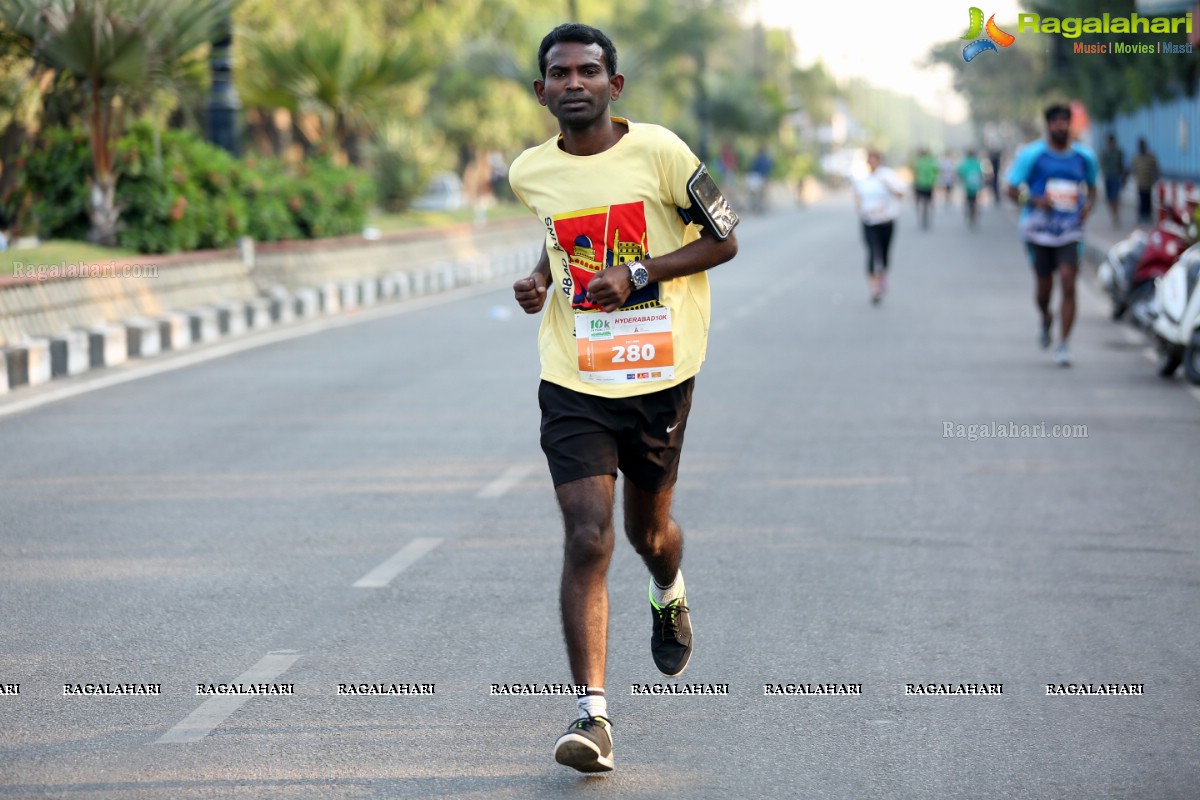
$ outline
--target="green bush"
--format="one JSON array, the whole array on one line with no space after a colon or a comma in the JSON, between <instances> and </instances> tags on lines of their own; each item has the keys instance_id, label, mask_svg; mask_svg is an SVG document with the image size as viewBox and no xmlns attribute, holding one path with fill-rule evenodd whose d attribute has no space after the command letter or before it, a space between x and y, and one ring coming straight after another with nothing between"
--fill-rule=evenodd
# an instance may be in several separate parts
<instances>
[{"instance_id":1,"label":"green bush","mask_svg":"<svg viewBox=\"0 0 1200 800\"><path fill-rule=\"evenodd\" d=\"M118 172L117 203L121 207L119 245L147 253L232 247L240 236L248 235L260 241L337 236L361 232L375 190L369 176L357 169L337 166L321 158L290 171L275 159L239 159L185 131L162 131L156 148L153 129L137 123L118 144L115 168ZM47 131L25 163L25 183L34 198L34 212L43 238L85 238L90 226L87 211L87 176L93 173L86 135L58 129Z\"/></svg>"},{"instance_id":2,"label":"green bush","mask_svg":"<svg viewBox=\"0 0 1200 800\"><path fill-rule=\"evenodd\" d=\"M396 149L384 149L375 154L375 179L377 187L377 204L386 211L396 212L404 210L419 193L427 178L426 171L418 162Z\"/></svg>"},{"instance_id":3,"label":"green bush","mask_svg":"<svg viewBox=\"0 0 1200 800\"><path fill-rule=\"evenodd\" d=\"M294 178L285 172L281 163L275 160L258 160L250 157L245 163L247 172L243 188L248 206L248 233L257 241L268 242L301 238L302 234L296 219L288 205L288 198L294 190Z\"/></svg>"},{"instance_id":4,"label":"green bush","mask_svg":"<svg viewBox=\"0 0 1200 800\"><path fill-rule=\"evenodd\" d=\"M161 161L156 157L152 130L144 126L136 126L119 142L116 169L118 173L117 200L122 209L118 241L121 247L148 253L186 251L203 246L201 230L208 200L192 171L186 153L177 148L178 143L170 132L163 132Z\"/></svg>"},{"instance_id":5,"label":"green bush","mask_svg":"<svg viewBox=\"0 0 1200 800\"><path fill-rule=\"evenodd\" d=\"M88 136L84 132L53 127L42 135L38 147L27 149L24 155L23 180L25 188L32 196L31 216L34 228L42 238L85 239L90 228L88 212L88 185L85 177L93 173Z\"/></svg>"},{"instance_id":6,"label":"green bush","mask_svg":"<svg viewBox=\"0 0 1200 800\"><path fill-rule=\"evenodd\" d=\"M365 174L355 170L337 166L322 158L302 164L289 203L306 238L322 238L352 234L361 231L365 223L373 189L371 182Z\"/></svg>"}]
</instances>

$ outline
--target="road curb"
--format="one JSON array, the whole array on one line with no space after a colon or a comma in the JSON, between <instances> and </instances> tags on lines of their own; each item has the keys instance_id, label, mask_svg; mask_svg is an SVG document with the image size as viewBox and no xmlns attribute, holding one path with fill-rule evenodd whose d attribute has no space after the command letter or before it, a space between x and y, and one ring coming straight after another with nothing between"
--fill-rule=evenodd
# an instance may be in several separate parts
<instances>
[{"instance_id":1,"label":"road curb","mask_svg":"<svg viewBox=\"0 0 1200 800\"><path fill-rule=\"evenodd\" d=\"M160 355L236 338L270 329L302 324L324 316L352 315L374 307L397 303L529 273L542 250L539 241L536 246L516 247L441 262L416 270L399 270L379 276L327 281L320 285L295 288L275 285L256 298L161 312L153 317L135 316L123 320L65 331L50 338L30 340L0 349L0 393L12 398L23 388L124 364L131 359L150 360Z\"/></svg>"}]
</instances>

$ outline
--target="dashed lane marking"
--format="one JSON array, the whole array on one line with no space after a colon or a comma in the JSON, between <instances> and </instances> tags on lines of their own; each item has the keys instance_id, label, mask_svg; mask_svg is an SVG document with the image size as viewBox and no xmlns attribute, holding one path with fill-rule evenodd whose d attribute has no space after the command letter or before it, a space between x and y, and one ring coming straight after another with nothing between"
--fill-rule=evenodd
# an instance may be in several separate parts
<instances>
[{"instance_id":1,"label":"dashed lane marking","mask_svg":"<svg viewBox=\"0 0 1200 800\"><path fill-rule=\"evenodd\" d=\"M493 499L501 497L527 477L534 469L533 464L520 464L512 466L500 476L481 489L476 496L479 499Z\"/></svg>"},{"instance_id":2,"label":"dashed lane marking","mask_svg":"<svg viewBox=\"0 0 1200 800\"><path fill-rule=\"evenodd\" d=\"M353 584L354 588L381 588L386 586L400 573L442 543L443 539L439 538L417 538L396 553Z\"/></svg>"},{"instance_id":3,"label":"dashed lane marking","mask_svg":"<svg viewBox=\"0 0 1200 800\"><path fill-rule=\"evenodd\" d=\"M205 701L182 721L159 738L156 743L193 743L201 740L220 725L247 702L254 695L222 695ZM234 682L247 684L270 683L289 669L301 656L294 651L271 651L249 670L236 678Z\"/></svg>"}]
</instances>

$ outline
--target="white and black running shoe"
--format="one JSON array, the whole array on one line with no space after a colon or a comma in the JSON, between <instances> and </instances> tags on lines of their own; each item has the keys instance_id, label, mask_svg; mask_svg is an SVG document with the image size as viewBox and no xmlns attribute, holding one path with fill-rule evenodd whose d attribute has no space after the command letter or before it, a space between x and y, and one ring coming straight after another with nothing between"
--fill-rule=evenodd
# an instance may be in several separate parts
<instances>
[{"instance_id":1,"label":"white and black running shoe","mask_svg":"<svg viewBox=\"0 0 1200 800\"><path fill-rule=\"evenodd\" d=\"M668 677L676 677L682 674L689 663L692 652L692 629L685 597L678 598L664 606L659 607L651 596L651 604L653 625L651 643L652 656L657 669Z\"/></svg>"},{"instance_id":2,"label":"white and black running shoe","mask_svg":"<svg viewBox=\"0 0 1200 800\"><path fill-rule=\"evenodd\" d=\"M611 728L611 723L606 717L588 716L573 721L565 733L558 738L554 752L556 762L585 773L604 772L614 770Z\"/></svg>"}]
</instances>

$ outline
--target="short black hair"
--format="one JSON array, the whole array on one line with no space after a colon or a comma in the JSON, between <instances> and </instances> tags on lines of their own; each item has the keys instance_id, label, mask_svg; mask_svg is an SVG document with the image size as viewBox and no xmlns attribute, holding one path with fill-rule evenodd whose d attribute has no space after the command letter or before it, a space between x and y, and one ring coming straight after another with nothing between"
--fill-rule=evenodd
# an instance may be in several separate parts
<instances>
[{"instance_id":1,"label":"short black hair","mask_svg":"<svg viewBox=\"0 0 1200 800\"><path fill-rule=\"evenodd\" d=\"M614 76L617 72L617 54L615 46L609 37L599 29L580 23L565 23L555 28L543 38L538 51L538 64L541 75L545 79L547 67L547 54L554 45L566 42L582 43L588 45L599 45L602 50L609 76Z\"/></svg>"},{"instance_id":2,"label":"short black hair","mask_svg":"<svg viewBox=\"0 0 1200 800\"><path fill-rule=\"evenodd\" d=\"M1069 106L1057 103L1048 106L1044 112L1044 118L1047 123L1055 119L1064 117L1069 120L1072 115Z\"/></svg>"}]
</instances>

